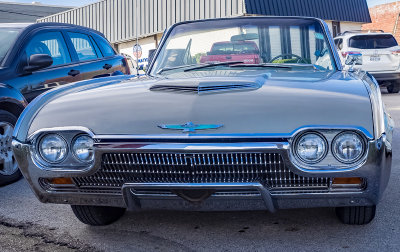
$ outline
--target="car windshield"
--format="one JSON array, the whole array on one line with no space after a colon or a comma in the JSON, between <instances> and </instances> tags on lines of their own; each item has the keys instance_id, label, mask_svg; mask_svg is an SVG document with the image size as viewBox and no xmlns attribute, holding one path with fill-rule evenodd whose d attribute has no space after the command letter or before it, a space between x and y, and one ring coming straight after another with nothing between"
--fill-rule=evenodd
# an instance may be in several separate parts
<instances>
[{"instance_id":1,"label":"car windshield","mask_svg":"<svg viewBox=\"0 0 400 252\"><path fill-rule=\"evenodd\" d=\"M17 37L21 29L15 28L11 28L7 27L7 28L3 27L0 27L0 65L7 53L10 49Z\"/></svg>"},{"instance_id":2,"label":"car windshield","mask_svg":"<svg viewBox=\"0 0 400 252\"><path fill-rule=\"evenodd\" d=\"M383 49L393 47L398 45L395 39L392 35L388 34L384 34L382 35L361 35L355 36L349 39L349 47L353 48L362 49Z\"/></svg>"},{"instance_id":3,"label":"car windshield","mask_svg":"<svg viewBox=\"0 0 400 252\"><path fill-rule=\"evenodd\" d=\"M256 66L272 68L276 66L279 70L284 70L308 66L314 69L325 71L335 70L335 65L326 35L320 22L313 19L287 18L239 18L233 19L211 20L179 24L172 29L156 58L150 74L155 75L160 74L164 75L194 69L198 71L211 71L222 68L224 69L241 70L240 63L245 68L256 70ZM280 67L288 64L291 68ZM225 62L227 64L219 64Z\"/></svg>"}]
</instances>

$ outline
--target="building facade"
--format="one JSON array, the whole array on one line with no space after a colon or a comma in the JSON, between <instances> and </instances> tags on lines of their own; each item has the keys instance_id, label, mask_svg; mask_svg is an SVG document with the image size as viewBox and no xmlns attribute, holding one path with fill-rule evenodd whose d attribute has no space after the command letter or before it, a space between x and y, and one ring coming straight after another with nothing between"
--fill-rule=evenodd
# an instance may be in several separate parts
<instances>
[{"instance_id":1,"label":"building facade","mask_svg":"<svg viewBox=\"0 0 400 252\"><path fill-rule=\"evenodd\" d=\"M379 5L369 9L372 21L372 23L364 24L362 27L363 30L382 30L393 34L398 42L400 42L400 1L391 3Z\"/></svg>"},{"instance_id":2,"label":"building facade","mask_svg":"<svg viewBox=\"0 0 400 252\"><path fill-rule=\"evenodd\" d=\"M366 0L103 0L92 4L53 15L39 19L38 22L63 22L86 26L101 31L113 43L119 52L133 56L133 47L136 43L137 36L143 53L138 61L142 64L146 64L149 50L156 48L165 29L175 23L183 21L251 15L284 16L308 16L321 18L327 22L334 34L348 30L361 29L362 24L371 22Z\"/></svg>"},{"instance_id":3,"label":"building facade","mask_svg":"<svg viewBox=\"0 0 400 252\"><path fill-rule=\"evenodd\" d=\"M51 15L57 13L63 12L72 8L73 7L64 7L48 5L36 4L13 3L11 2L0 2L0 23L35 23L37 19Z\"/></svg>"}]
</instances>

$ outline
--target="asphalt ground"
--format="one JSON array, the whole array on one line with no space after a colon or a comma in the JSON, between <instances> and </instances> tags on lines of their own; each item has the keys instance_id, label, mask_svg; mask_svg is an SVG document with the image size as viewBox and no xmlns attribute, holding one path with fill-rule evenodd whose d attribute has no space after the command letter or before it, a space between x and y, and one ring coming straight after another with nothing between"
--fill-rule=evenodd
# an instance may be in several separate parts
<instances>
[{"instance_id":1,"label":"asphalt ground","mask_svg":"<svg viewBox=\"0 0 400 252\"><path fill-rule=\"evenodd\" d=\"M76 219L68 205L42 204L36 199L24 179L13 184L0 188L0 251L400 251L400 189L398 182L400 178L400 162L398 153L400 149L400 94L388 94L383 90L383 99L397 126L394 133L392 176L387 189L381 202L378 206L376 218L370 224L363 226L343 225L336 217L333 209L327 208L280 210L276 213L260 212L225 212L217 213L175 212L143 212L137 213L129 212L121 219L112 225L101 227L92 227L84 225Z\"/></svg>"}]
</instances>

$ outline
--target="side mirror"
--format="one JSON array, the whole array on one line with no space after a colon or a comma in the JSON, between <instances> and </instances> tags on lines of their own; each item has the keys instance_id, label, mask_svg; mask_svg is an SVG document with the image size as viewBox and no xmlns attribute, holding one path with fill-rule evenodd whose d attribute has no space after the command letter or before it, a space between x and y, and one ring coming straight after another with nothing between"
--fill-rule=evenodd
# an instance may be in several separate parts
<instances>
[{"instance_id":1,"label":"side mirror","mask_svg":"<svg viewBox=\"0 0 400 252\"><path fill-rule=\"evenodd\" d=\"M46 54L35 54L31 55L28 61L28 65L24 67L24 71L29 72L31 72L35 71L51 66L53 63L53 61L52 57Z\"/></svg>"},{"instance_id":2,"label":"side mirror","mask_svg":"<svg viewBox=\"0 0 400 252\"><path fill-rule=\"evenodd\" d=\"M345 62L345 65L350 65L352 66L357 65L361 65L363 64L362 59L362 54L357 52L348 52Z\"/></svg>"}]
</instances>

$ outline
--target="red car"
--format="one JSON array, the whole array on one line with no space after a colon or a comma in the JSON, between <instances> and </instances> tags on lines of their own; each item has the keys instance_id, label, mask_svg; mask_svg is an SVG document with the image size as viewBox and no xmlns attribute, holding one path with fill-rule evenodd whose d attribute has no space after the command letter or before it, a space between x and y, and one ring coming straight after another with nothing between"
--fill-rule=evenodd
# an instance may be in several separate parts
<instances>
[{"instance_id":1,"label":"red car","mask_svg":"<svg viewBox=\"0 0 400 252\"><path fill-rule=\"evenodd\" d=\"M259 51L258 47L256 43L252 41L226 41L224 42L218 42L213 44L211 50L205 55L200 58L200 63L226 62L229 61L242 61L247 64L258 64L260 61Z\"/></svg>"}]
</instances>

